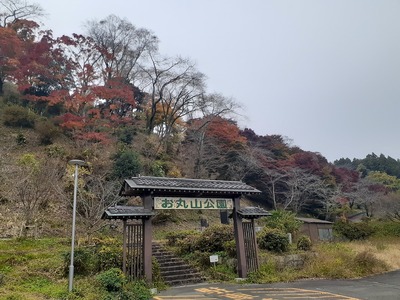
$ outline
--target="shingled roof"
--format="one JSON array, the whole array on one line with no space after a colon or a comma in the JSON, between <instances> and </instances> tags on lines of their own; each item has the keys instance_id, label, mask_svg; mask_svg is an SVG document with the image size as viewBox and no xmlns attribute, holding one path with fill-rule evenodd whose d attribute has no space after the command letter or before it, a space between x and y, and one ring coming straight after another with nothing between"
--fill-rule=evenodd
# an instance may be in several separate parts
<instances>
[{"instance_id":1,"label":"shingled roof","mask_svg":"<svg viewBox=\"0 0 400 300\"><path fill-rule=\"evenodd\" d=\"M258 194L260 191L240 181L207 180L199 179L170 178L162 177L157 177L143 176L141 177L134 177L125 180L120 191L120 196L139 196L150 193L154 196L160 195L164 196L173 195L177 196L186 195L196 195L220 197L238 196L246 194Z\"/></svg>"},{"instance_id":2,"label":"shingled roof","mask_svg":"<svg viewBox=\"0 0 400 300\"><path fill-rule=\"evenodd\" d=\"M154 215L154 212L149 209L145 209L144 207L134 206L111 206L113 207L108 207L105 211L102 216L102 219L145 219L150 217Z\"/></svg>"},{"instance_id":3,"label":"shingled roof","mask_svg":"<svg viewBox=\"0 0 400 300\"><path fill-rule=\"evenodd\" d=\"M270 213L262 208L258 207L243 207L245 208L240 208L237 212L242 218L251 219L256 219L258 218L267 216L271 216L271 213Z\"/></svg>"}]
</instances>

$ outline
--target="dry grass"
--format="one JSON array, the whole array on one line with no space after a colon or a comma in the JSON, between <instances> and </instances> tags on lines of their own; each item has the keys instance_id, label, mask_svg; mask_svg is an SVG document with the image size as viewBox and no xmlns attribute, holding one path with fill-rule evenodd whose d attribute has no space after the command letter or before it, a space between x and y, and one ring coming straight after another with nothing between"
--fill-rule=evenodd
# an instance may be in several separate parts
<instances>
[{"instance_id":1,"label":"dry grass","mask_svg":"<svg viewBox=\"0 0 400 300\"><path fill-rule=\"evenodd\" d=\"M383 239L375 238L364 241L355 241L348 244L349 247L357 253L360 253L365 251L372 254L377 258L385 262L391 270L395 270L400 269L400 238L387 238Z\"/></svg>"}]
</instances>

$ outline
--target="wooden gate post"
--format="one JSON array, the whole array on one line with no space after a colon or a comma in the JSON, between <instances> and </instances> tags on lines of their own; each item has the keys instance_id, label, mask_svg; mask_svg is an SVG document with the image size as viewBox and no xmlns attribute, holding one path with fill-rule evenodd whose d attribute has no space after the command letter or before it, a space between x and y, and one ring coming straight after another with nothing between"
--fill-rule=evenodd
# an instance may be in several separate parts
<instances>
[{"instance_id":1,"label":"wooden gate post","mask_svg":"<svg viewBox=\"0 0 400 300\"><path fill-rule=\"evenodd\" d=\"M123 272L126 276L127 272L126 266L127 258L127 241L126 243L127 237L127 220L125 219L123 219Z\"/></svg>"},{"instance_id":2,"label":"wooden gate post","mask_svg":"<svg viewBox=\"0 0 400 300\"><path fill-rule=\"evenodd\" d=\"M237 212L240 208L240 199L239 197L235 197L234 199L233 197L233 206L234 204L233 212L233 216L235 236L237 256L238 274L239 278L246 278L247 276L247 269L245 251L244 239L243 230L242 220L240 216L239 216Z\"/></svg>"},{"instance_id":3,"label":"wooden gate post","mask_svg":"<svg viewBox=\"0 0 400 300\"><path fill-rule=\"evenodd\" d=\"M148 283L152 283L152 222L151 218L144 218L143 221L143 246L144 260L143 264L144 274L145 278ZM147 195L143 197L143 204L144 208L152 210L153 202L151 195Z\"/></svg>"}]
</instances>

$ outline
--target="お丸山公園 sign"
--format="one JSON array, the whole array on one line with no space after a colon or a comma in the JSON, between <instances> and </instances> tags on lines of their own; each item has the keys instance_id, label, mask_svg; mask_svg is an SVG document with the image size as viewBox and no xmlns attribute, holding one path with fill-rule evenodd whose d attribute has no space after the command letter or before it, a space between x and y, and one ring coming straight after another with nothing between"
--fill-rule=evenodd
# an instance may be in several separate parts
<instances>
[{"instance_id":1,"label":"\u304a\u4e38\u5c71\u516c\u5712 sign","mask_svg":"<svg viewBox=\"0 0 400 300\"><path fill-rule=\"evenodd\" d=\"M154 197L154 209L233 209L233 203L232 199L220 198L196 198L174 197Z\"/></svg>"}]
</instances>

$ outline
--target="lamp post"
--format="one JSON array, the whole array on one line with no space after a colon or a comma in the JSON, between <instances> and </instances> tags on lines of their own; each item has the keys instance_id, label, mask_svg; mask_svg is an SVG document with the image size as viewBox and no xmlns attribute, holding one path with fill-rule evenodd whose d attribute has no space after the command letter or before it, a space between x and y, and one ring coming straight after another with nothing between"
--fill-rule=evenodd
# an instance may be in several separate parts
<instances>
[{"instance_id":1,"label":"lamp post","mask_svg":"<svg viewBox=\"0 0 400 300\"><path fill-rule=\"evenodd\" d=\"M69 292L71 292L73 288L74 265L74 257L75 235L75 230L76 208L77 197L78 177L78 167L81 166L86 165L85 161L75 159L74 160L70 160L68 163L72 165L75 165L74 184L73 208L72 232L71 251L69 271Z\"/></svg>"}]
</instances>

